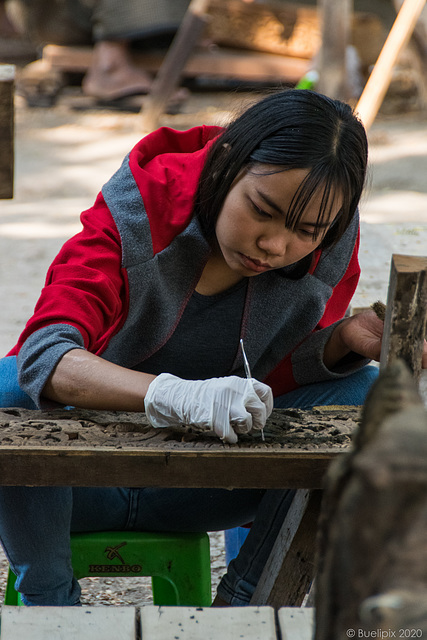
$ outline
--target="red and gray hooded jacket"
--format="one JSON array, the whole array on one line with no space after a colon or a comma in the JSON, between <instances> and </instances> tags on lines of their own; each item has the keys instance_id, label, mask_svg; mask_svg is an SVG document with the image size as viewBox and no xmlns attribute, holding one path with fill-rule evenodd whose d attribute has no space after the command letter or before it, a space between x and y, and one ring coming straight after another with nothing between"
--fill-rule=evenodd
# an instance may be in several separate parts
<instances>
[{"instance_id":1,"label":"red and gray hooded jacket","mask_svg":"<svg viewBox=\"0 0 427 640\"><path fill-rule=\"evenodd\" d=\"M70 349L81 348L128 368L138 366L165 344L174 331L200 277L210 253L210 247L192 213L194 197L201 171L213 139L222 132L219 127L196 127L184 132L162 128L143 138L126 157L121 167L104 186L93 207L81 214L83 230L65 244L49 269L46 282L32 316L14 348L8 355L17 355L20 385L40 407L42 389L61 357ZM343 317L357 285L360 271L357 257L358 243L358 216L354 220L338 244L328 251L316 251L309 273L298 280L292 280L273 270L249 279L241 331L254 377L271 385L275 397L304 384L347 375L367 362L361 359L337 372L327 370L322 361L323 349L333 329L333 324ZM245 376L241 354L239 349L229 374Z\"/></svg>"}]
</instances>

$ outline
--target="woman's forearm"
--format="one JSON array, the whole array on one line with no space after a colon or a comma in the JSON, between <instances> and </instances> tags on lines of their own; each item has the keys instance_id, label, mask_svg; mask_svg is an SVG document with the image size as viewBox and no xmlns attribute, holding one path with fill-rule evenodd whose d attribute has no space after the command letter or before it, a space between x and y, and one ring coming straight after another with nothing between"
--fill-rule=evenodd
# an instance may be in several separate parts
<instances>
[{"instance_id":1,"label":"woman's forearm","mask_svg":"<svg viewBox=\"0 0 427 640\"><path fill-rule=\"evenodd\" d=\"M81 349L73 349L64 355L55 368L43 390L43 396L63 404L92 409L97 409L131 411L144 411L144 399L150 383L156 376L132 370L119 366Z\"/></svg>"}]
</instances>

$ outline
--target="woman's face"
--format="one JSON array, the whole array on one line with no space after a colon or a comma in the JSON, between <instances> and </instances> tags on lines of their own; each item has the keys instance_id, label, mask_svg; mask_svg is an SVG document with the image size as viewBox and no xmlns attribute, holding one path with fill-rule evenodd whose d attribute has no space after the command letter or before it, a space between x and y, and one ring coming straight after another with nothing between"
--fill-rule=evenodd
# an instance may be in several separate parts
<instances>
[{"instance_id":1,"label":"woman's face","mask_svg":"<svg viewBox=\"0 0 427 640\"><path fill-rule=\"evenodd\" d=\"M321 242L325 234L338 214L341 204L341 198L335 198L330 217L319 226L317 220L322 198L322 190L314 194L294 230L287 229L286 218L293 198L301 183L308 173L309 169L296 169L277 171L277 167L266 165L259 165L249 170L242 171L235 180L225 200L216 224L216 238L223 257L230 269L244 277L254 276L267 271L284 267L297 262L312 252Z\"/></svg>"}]
</instances>

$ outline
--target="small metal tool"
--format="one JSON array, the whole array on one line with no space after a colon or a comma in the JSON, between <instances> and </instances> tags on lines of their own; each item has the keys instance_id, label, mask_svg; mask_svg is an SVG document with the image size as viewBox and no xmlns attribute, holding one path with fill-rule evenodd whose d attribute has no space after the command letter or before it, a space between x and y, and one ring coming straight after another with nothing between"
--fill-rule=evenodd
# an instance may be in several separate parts
<instances>
[{"instance_id":1,"label":"small metal tool","mask_svg":"<svg viewBox=\"0 0 427 640\"><path fill-rule=\"evenodd\" d=\"M246 354L244 346L243 339L240 339L240 343L243 357L245 373L247 379L251 379L252 377L250 368L248 360Z\"/></svg>"},{"instance_id":2,"label":"small metal tool","mask_svg":"<svg viewBox=\"0 0 427 640\"><path fill-rule=\"evenodd\" d=\"M252 377L249 362L247 358L247 357L244 346L243 339L240 339L240 344L242 352L244 365L245 373L247 379L252 380ZM261 433L262 441L265 441L264 432L263 428L262 430L261 428Z\"/></svg>"}]
</instances>

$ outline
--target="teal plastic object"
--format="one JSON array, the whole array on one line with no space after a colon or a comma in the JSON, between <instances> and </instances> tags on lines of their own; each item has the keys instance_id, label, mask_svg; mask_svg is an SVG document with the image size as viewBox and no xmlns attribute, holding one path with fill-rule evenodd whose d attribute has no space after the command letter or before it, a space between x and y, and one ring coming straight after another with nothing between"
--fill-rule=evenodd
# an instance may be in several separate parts
<instances>
[{"instance_id":1,"label":"teal plastic object","mask_svg":"<svg viewBox=\"0 0 427 640\"><path fill-rule=\"evenodd\" d=\"M155 605L211 606L211 581L209 536L205 533L185 533L181 534L113 531L71 534L72 565L76 579L87 577L148 576L152 578L153 600ZM9 568L4 605L21 605L20 595L14 587L16 577Z\"/></svg>"}]
</instances>

